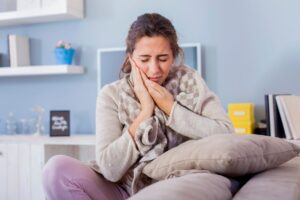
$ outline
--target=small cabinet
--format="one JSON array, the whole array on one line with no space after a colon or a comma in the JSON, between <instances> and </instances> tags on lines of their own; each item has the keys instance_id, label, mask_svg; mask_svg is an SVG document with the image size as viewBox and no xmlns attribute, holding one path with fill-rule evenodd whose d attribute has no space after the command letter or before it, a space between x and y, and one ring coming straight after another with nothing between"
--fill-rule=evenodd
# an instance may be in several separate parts
<instances>
[{"instance_id":1,"label":"small cabinet","mask_svg":"<svg viewBox=\"0 0 300 200\"><path fill-rule=\"evenodd\" d=\"M94 147L95 136L68 137L52 138L46 137L24 136L0 136L0 200L41 200L45 198L42 186L42 171L45 164L53 155L67 155L83 161L91 160L95 159L95 145Z\"/></svg>"},{"instance_id":2,"label":"small cabinet","mask_svg":"<svg viewBox=\"0 0 300 200\"><path fill-rule=\"evenodd\" d=\"M7 159L6 144L1 144L0 142L0 178L0 199L7 199Z\"/></svg>"},{"instance_id":3,"label":"small cabinet","mask_svg":"<svg viewBox=\"0 0 300 200\"><path fill-rule=\"evenodd\" d=\"M0 159L0 199L11 200L39 200L45 198L42 191L41 178L41 172L43 165L44 161L43 152L43 145L32 144L20 144L2 143L0 146L0 150L1 154Z\"/></svg>"}]
</instances>

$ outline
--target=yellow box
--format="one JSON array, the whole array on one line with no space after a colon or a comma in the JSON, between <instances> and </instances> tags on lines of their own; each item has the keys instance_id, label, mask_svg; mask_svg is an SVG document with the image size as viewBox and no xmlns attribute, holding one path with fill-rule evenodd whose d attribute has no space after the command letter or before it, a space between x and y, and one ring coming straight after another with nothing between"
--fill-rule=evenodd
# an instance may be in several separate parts
<instances>
[{"instance_id":1,"label":"yellow box","mask_svg":"<svg viewBox=\"0 0 300 200\"><path fill-rule=\"evenodd\" d=\"M233 121L233 125L234 127L235 133L246 134L252 134L254 131L255 123L252 121L245 121L237 122Z\"/></svg>"},{"instance_id":2,"label":"yellow box","mask_svg":"<svg viewBox=\"0 0 300 200\"><path fill-rule=\"evenodd\" d=\"M229 118L233 121L250 121L254 122L255 121L254 116L254 104L250 103L234 103L232 104L228 104L228 112Z\"/></svg>"}]
</instances>

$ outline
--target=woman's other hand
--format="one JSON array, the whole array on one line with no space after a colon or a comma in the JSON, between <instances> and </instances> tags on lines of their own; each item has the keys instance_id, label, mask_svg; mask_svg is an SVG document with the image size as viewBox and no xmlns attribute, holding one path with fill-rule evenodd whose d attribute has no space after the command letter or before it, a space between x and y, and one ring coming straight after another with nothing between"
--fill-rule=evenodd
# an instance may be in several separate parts
<instances>
[{"instance_id":1,"label":"woman's other hand","mask_svg":"<svg viewBox=\"0 0 300 200\"><path fill-rule=\"evenodd\" d=\"M174 104L174 100L172 95L167 89L155 82L144 78L146 77L144 76L142 76L146 86L150 94L157 106L169 116L171 112L173 104Z\"/></svg>"}]
</instances>

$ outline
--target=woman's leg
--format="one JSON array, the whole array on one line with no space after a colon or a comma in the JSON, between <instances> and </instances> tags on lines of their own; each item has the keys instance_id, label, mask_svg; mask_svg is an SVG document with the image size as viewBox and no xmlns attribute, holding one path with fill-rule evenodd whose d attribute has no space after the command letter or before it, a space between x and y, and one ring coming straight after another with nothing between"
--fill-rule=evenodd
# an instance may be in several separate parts
<instances>
[{"instance_id":1,"label":"woman's leg","mask_svg":"<svg viewBox=\"0 0 300 200\"><path fill-rule=\"evenodd\" d=\"M61 155L58 155L51 158L47 163L44 168L43 173L43 185L47 200L87 200L122 200L128 197L127 193L120 187L116 184L113 183L106 180L102 175L98 174L88 167L81 162L77 160L70 157Z\"/></svg>"}]
</instances>

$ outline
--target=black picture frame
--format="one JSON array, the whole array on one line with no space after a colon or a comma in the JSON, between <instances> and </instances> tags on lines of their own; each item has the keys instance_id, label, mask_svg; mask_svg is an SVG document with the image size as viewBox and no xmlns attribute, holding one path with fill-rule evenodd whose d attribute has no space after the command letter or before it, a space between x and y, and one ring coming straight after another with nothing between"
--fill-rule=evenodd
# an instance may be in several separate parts
<instances>
[{"instance_id":1,"label":"black picture frame","mask_svg":"<svg viewBox=\"0 0 300 200\"><path fill-rule=\"evenodd\" d=\"M70 111L68 110L52 110L54 111L50 111L50 135L51 137L56 136L70 136Z\"/></svg>"}]
</instances>

